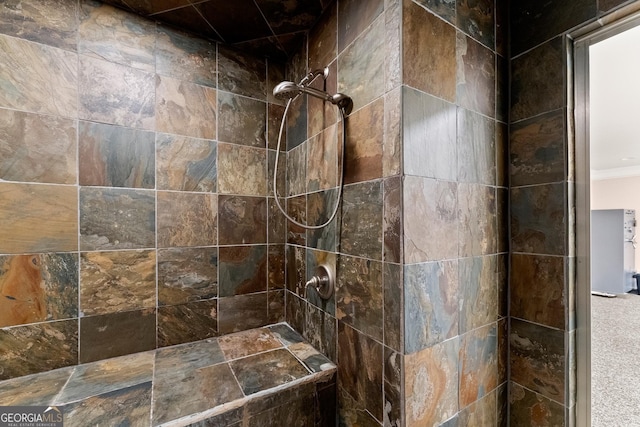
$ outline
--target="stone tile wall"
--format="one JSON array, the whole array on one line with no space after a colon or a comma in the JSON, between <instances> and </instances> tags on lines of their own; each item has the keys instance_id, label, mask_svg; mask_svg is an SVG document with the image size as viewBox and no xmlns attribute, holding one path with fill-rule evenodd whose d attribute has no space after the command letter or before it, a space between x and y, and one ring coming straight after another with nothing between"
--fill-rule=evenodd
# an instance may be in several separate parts
<instances>
[{"instance_id":1,"label":"stone tile wall","mask_svg":"<svg viewBox=\"0 0 640 427\"><path fill-rule=\"evenodd\" d=\"M473 2L364 1L344 0L329 10L310 35L308 48L288 63L287 80L299 80L307 71L328 65L331 73L325 87L330 92L341 91L353 97L354 110L347 119L345 186L338 218L322 231L307 231L289 224L287 246L287 321L338 364L339 425L437 425L448 423L506 424L507 276L506 212L507 186L505 169L507 92L499 88L507 76L504 39L505 9L491 1ZM334 107L324 108L313 98L296 100L288 117L287 137L288 209L291 216L314 223L329 217L336 195L336 145L342 130ZM337 266L337 290L327 302L302 286L321 262Z\"/></svg>"},{"instance_id":2,"label":"stone tile wall","mask_svg":"<svg viewBox=\"0 0 640 427\"><path fill-rule=\"evenodd\" d=\"M570 124L573 113L567 93L571 83L568 79L568 32L601 18L621 6L639 2L629 1L579 0L570 2L512 2L510 14L511 34L511 81L509 150L511 251L510 302L510 425L526 426L541 425L575 426L575 292L574 203L574 170Z\"/></svg>"},{"instance_id":3,"label":"stone tile wall","mask_svg":"<svg viewBox=\"0 0 640 427\"><path fill-rule=\"evenodd\" d=\"M354 107L346 122L346 143L343 192L337 217L324 229L306 231L292 224L287 225L287 321L339 365L339 425L402 425L402 276L401 211L402 195L400 136L401 87L400 60L401 2L377 0L364 2L343 0L332 5L309 35L308 46L289 62L286 75L288 80L298 81L310 70L329 66L330 74L324 85L319 79L314 85L331 93L342 92L353 98ZM338 160L342 152L341 146L343 129L338 108L313 98L302 97L293 103L287 118L287 210L295 218L315 224L327 221L334 207L339 179ZM330 264L336 271L337 287L334 295L327 301L322 300L313 289L305 289L304 285L320 263Z\"/></svg>"},{"instance_id":4,"label":"stone tile wall","mask_svg":"<svg viewBox=\"0 0 640 427\"><path fill-rule=\"evenodd\" d=\"M0 206L0 287L2 294L0 325L0 378L8 378L56 368L196 340L284 320L284 223L274 210L266 180L274 158L274 130L281 121L281 107L271 103L270 88L283 77L284 66L239 53L90 0L6 1L0 5Z\"/></svg>"},{"instance_id":5,"label":"stone tile wall","mask_svg":"<svg viewBox=\"0 0 640 427\"><path fill-rule=\"evenodd\" d=\"M482 1L405 1L403 5L403 65L402 113L404 176L403 200L404 304L404 405L406 425L507 425L506 411L507 349L506 272L508 258L505 228L507 188L503 151L506 147L506 104L501 86L506 83L505 8L504 2Z\"/></svg>"}]
</instances>

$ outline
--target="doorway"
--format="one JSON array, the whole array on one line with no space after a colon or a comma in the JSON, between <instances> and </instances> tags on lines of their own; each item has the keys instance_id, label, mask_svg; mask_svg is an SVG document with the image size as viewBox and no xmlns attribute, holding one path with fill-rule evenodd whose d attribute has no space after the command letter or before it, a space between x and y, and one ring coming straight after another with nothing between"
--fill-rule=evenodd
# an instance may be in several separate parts
<instances>
[{"instance_id":1,"label":"doorway","mask_svg":"<svg viewBox=\"0 0 640 427\"><path fill-rule=\"evenodd\" d=\"M597 405L607 405L602 396L603 378L591 376L596 371L603 375L600 366L603 355L592 353L593 349L602 348L602 336L594 338L593 333L602 333L600 325L591 322L597 318L593 313L594 308L602 310L600 299L593 304L591 292L592 251L591 216L593 190L592 178L609 174L609 178L614 178L612 174L637 173L633 169L640 169L640 141L636 142L639 154L625 154L616 143L624 138L616 127L605 136L605 145L602 149L603 137L597 129L608 112L616 112L610 120L618 120L624 107L619 105L612 111L610 106L604 111L594 104L603 98L603 93L592 86L603 77L592 60L603 56L603 47L621 36L640 30L640 14L624 18L574 40L574 75L575 149L576 239L576 326L577 405L576 409L577 425L588 426L618 425L626 420L613 420L608 424L601 422L592 424L592 414L602 415ZM607 86L605 91L614 92L614 84L619 82L619 78ZM628 382L630 378L626 377L623 371L617 375ZM640 110L636 106L634 122L640 123L636 113ZM634 101L640 102L640 96L636 95ZM640 186L636 190L640 201ZM618 396L622 401L630 396ZM640 139L639 126L636 139ZM637 46L631 53L640 51ZM635 269L640 271L640 265L636 264ZM640 304L637 312L640 318ZM640 329L632 332L640 333ZM592 400L596 396L598 401Z\"/></svg>"}]
</instances>

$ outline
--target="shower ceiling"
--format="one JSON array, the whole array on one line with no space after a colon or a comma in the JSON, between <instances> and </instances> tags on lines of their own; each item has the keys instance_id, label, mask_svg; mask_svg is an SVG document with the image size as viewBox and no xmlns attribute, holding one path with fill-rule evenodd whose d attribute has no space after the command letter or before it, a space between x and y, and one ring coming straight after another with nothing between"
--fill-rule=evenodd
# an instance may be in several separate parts
<instances>
[{"instance_id":1,"label":"shower ceiling","mask_svg":"<svg viewBox=\"0 0 640 427\"><path fill-rule=\"evenodd\" d=\"M215 41L221 42L258 55L284 60L294 54L300 47L305 39L305 34L318 20L325 9L336 0L160 0L104 0L104 2L139 14Z\"/></svg>"}]
</instances>

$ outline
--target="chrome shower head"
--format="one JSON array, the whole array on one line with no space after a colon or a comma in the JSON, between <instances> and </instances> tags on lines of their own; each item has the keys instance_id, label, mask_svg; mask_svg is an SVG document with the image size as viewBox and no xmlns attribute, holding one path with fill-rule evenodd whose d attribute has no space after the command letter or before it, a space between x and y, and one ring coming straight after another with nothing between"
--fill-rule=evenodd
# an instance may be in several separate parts
<instances>
[{"instance_id":1,"label":"chrome shower head","mask_svg":"<svg viewBox=\"0 0 640 427\"><path fill-rule=\"evenodd\" d=\"M353 104L351 98L343 94L339 93L331 95L325 91L313 88L304 83L306 78L310 82L318 75L323 75L321 74L316 74L320 71L328 72L328 68L323 70L318 70L311 73L299 84L289 81L283 81L274 87L273 94L276 98L284 100L292 99L303 93L307 94L331 103L337 106L347 114L350 114Z\"/></svg>"},{"instance_id":2,"label":"chrome shower head","mask_svg":"<svg viewBox=\"0 0 640 427\"><path fill-rule=\"evenodd\" d=\"M296 84L290 81L284 81L275 86L273 90L273 94L276 98L285 100L296 97L301 91L300 87Z\"/></svg>"}]
</instances>

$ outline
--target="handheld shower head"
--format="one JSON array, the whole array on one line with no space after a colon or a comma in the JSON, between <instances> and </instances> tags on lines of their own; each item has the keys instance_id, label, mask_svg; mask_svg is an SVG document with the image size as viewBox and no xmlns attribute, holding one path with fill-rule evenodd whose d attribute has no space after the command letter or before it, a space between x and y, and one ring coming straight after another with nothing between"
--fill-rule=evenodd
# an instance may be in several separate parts
<instances>
[{"instance_id":1,"label":"handheld shower head","mask_svg":"<svg viewBox=\"0 0 640 427\"><path fill-rule=\"evenodd\" d=\"M351 111L353 104L351 98L346 95L339 93L332 95L324 91L310 87L305 86L301 84L296 84L290 81L284 81L276 85L273 90L273 94L276 98L284 100L294 98L303 93L305 93L332 103L340 108L348 115Z\"/></svg>"},{"instance_id":2,"label":"handheld shower head","mask_svg":"<svg viewBox=\"0 0 640 427\"><path fill-rule=\"evenodd\" d=\"M273 94L276 98L284 100L290 99L295 97L301 93L300 87L296 84L290 81L284 81L275 86L273 90Z\"/></svg>"}]
</instances>

